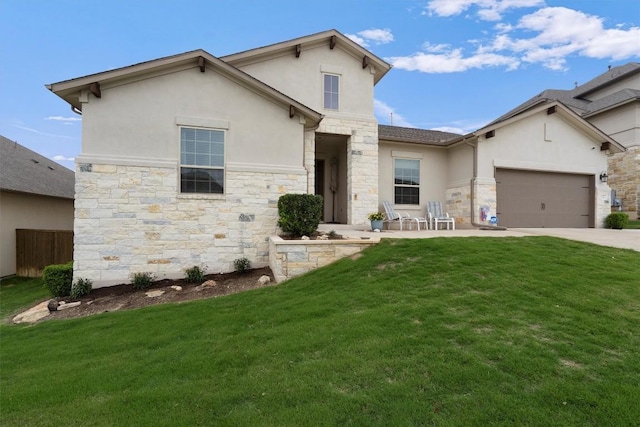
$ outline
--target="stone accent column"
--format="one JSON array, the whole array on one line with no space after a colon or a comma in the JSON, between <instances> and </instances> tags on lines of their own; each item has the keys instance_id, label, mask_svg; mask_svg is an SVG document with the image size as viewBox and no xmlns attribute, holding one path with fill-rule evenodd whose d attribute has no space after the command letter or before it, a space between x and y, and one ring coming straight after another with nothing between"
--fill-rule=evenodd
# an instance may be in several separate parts
<instances>
[{"instance_id":1,"label":"stone accent column","mask_svg":"<svg viewBox=\"0 0 640 427\"><path fill-rule=\"evenodd\" d=\"M478 177L473 181L474 189L474 204L472 208L475 222L480 224L485 223L488 225L490 224L488 220L483 223L480 219L480 208L483 206L488 206L490 211L491 216L496 216L497 208L497 195L496 182L494 178L482 177Z\"/></svg>"},{"instance_id":2,"label":"stone accent column","mask_svg":"<svg viewBox=\"0 0 640 427\"><path fill-rule=\"evenodd\" d=\"M314 129L309 131L305 131L304 140L304 166L307 171L307 194L315 194L315 166L316 148L315 133Z\"/></svg>"},{"instance_id":3,"label":"stone accent column","mask_svg":"<svg viewBox=\"0 0 640 427\"><path fill-rule=\"evenodd\" d=\"M640 212L640 146L628 147L626 152L618 153L611 155L608 160L608 185L614 190L616 190L616 197L622 199L622 211L629 214L630 219L634 219L639 218Z\"/></svg>"}]
</instances>

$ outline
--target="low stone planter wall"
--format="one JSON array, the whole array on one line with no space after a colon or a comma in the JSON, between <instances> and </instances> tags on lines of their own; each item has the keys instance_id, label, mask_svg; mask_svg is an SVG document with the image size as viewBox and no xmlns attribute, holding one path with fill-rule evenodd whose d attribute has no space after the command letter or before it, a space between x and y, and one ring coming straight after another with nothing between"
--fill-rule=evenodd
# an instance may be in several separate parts
<instances>
[{"instance_id":1,"label":"low stone planter wall","mask_svg":"<svg viewBox=\"0 0 640 427\"><path fill-rule=\"evenodd\" d=\"M285 240L277 236L271 236L269 243L269 263L276 281L280 282L303 274L314 269L327 265L342 258L350 256L378 243L378 240L360 240L356 239L350 240Z\"/></svg>"}]
</instances>

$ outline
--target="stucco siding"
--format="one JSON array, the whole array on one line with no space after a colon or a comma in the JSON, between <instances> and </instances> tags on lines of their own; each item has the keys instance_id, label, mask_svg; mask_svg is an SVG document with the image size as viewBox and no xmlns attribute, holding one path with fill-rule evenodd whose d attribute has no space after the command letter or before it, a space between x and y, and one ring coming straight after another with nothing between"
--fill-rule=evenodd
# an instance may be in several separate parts
<instances>
[{"instance_id":1,"label":"stucco siding","mask_svg":"<svg viewBox=\"0 0 640 427\"><path fill-rule=\"evenodd\" d=\"M210 69L203 74L196 68L190 68L113 87L103 87L101 99L90 96L83 106L83 156L116 158L120 157L177 162L179 155L179 122L196 127L201 123L205 127L220 128L226 130L225 153L227 162L278 165L303 167L304 130L297 117L289 118L288 111Z\"/></svg>"},{"instance_id":2,"label":"stucco siding","mask_svg":"<svg viewBox=\"0 0 640 427\"><path fill-rule=\"evenodd\" d=\"M73 230L74 218L73 212L74 204L73 200L1 191L0 196L0 277L16 274L16 229L66 230Z\"/></svg>"},{"instance_id":3,"label":"stucco siding","mask_svg":"<svg viewBox=\"0 0 640 427\"><path fill-rule=\"evenodd\" d=\"M315 110L325 113L323 102L323 73L336 74L340 76L340 98L339 113L373 117L373 83L374 75L370 72L368 67L363 69L361 63L362 58L357 58L339 48L330 49L327 43L304 49L299 58L296 58L293 51L289 54L250 64L239 66L240 69Z\"/></svg>"}]
</instances>

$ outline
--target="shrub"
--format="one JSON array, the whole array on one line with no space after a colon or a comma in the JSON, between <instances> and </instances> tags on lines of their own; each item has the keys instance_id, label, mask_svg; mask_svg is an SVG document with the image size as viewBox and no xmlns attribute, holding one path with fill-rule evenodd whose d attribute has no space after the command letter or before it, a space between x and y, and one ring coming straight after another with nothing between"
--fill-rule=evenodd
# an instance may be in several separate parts
<instances>
[{"instance_id":1,"label":"shrub","mask_svg":"<svg viewBox=\"0 0 640 427\"><path fill-rule=\"evenodd\" d=\"M234 265L235 271L242 273L247 272L250 268L250 261L245 257L234 260Z\"/></svg>"},{"instance_id":2,"label":"shrub","mask_svg":"<svg viewBox=\"0 0 640 427\"><path fill-rule=\"evenodd\" d=\"M194 266L185 270L186 276L185 278L187 282L192 283L202 282L204 278L204 274L205 274L204 270L205 269L198 266Z\"/></svg>"},{"instance_id":3,"label":"shrub","mask_svg":"<svg viewBox=\"0 0 640 427\"><path fill-rule=\"evenodd\" d=\"M626 227L629 219L627 214L622 212L616 212L608 215L605 220L605 224L606 228L615 229L622 229Z\"/></svg>"},{"instance_id":4,"label":"shrub","mask_svg":"<svg viewBox=\"0 0 640 427\"><path fill-rule=\"evenodd\" d=\"M44 282L53 297L62 297L70 295L73 278L73 261L66 264L58 264L50 265L44 268L42 276Z\"/></svg>"},{"instance_id":5,"label":"shrub","mask_svg":"<svg viewBox=\"0 0 640 427\"><path fill-rule=\"evenodd\" d=\"M133 288L136 290L142 290L146 289L150 287L153 281L153 274L148 272L137 272L139 273L134 273L132 283L133 281Z\"/></svg>"},{"instance_id":6,"label":"shrub","mask_svg":"<svg viewBox=\"0 0 640 427\"><path fill-rule=\"evenodd\" d=\"M300 236L313 234L317 229L322 217L322 212L323 200L321 196L308 194L285 194L278 199L278 212L279 216L278 225L284 233Z\"/></svg>"},{"instance_id":7,"label":"shrub","mask_svg":"<svg viewBox=\"0 0 640 427\"><path fill-rule=\"evenodd\" d=\"M80 278L72 285L71 289L70 296L75 299L83 296L89 294L92 289L92 280L84 278Z\"/></svg>"}]
</instances>

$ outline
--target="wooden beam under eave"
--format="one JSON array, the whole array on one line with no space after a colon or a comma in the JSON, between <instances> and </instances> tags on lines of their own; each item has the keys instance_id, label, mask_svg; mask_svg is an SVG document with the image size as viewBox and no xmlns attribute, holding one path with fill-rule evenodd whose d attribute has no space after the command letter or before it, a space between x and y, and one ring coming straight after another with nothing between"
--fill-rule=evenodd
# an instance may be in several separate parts
<instances>
[{"instance_id":1,"label":"wooden beam under eave","mask_svg":"<svg viewBox=\"0 0 640 427\"><path fill-rule=\"evenodd\" d=\"M289 108L289 117L292 118L294 117L295 113L295 107L292 105L290 105Z\"/></svg>"},{"instance_id":2,"label":"wooden beam under eave","mask_svg":"<svg viewBox=\"0 0 640 427\"><path fill-rule=\"evenodd\" d=\"M606 141L602 143L600 149L601 151L605 151L610 149L610 142Z\"/></svg>"},{"instance_id":3,"label":"wooden beam under eave","mask_svg":"<svg viewBox=\"0 0 640 427\"><path fill-rule=\"evenodd\" d=\"M198 59L198 64L200 71L204 73L205 71L205 58L201 56L199 56Z\"/></svg>"},{"instance_id":4,"label":"wooden beam under eave","mask_svg":"<svg viewBox=\"0 0 640 427\"><path fill-rule=\"evenodd\" d=\"M555 113L556 111L556 107L555 105L553 106L548 108L547 111L547 115L550 115Z\"/></svg>"},{"instance_id":5,"label":"wooden beam under eave","mask_svg":"<svg viewBox=\"0 0 640 427\"><path fill-rule=\"evenodd\" d=\"M299 44L298 43L295 47L295 57L298 58L300 57L301 51L301 45Z\"/></svg>"},{"instance_id":6,"label":"wooden beam under eave","mask_svg":"<svg viewBox=\"0 0 640 427\"><path fill-rule=\"evenodd\" d=\"M329 45L331 50L333 50L336 45L337 41L337 37L334 35L333 34L330 38L330 43Z\"/></svg>"},{"instance_id":7,"label":"wooden beam under eave","mask_svg":"<svg viewBox=\"0 0 640 427\"><path fill-rule=\"evenodd\" d=\"M362 63L362 68L365 69L368 65L369 67L369 57L365 55L363 58Z\"/></svg>"},{"instance_id":8,"label":"wooden beam under eave","mask_svg":"<svg viewBox=\"0 0 640 427\"><path fill-rule=\"evenodd\" d=\"M100 86L99 82L93 82L95 83L91 83L89 87L89 91L97 98L101 98L101 93Z\"/></svg>"}]
</instances>

